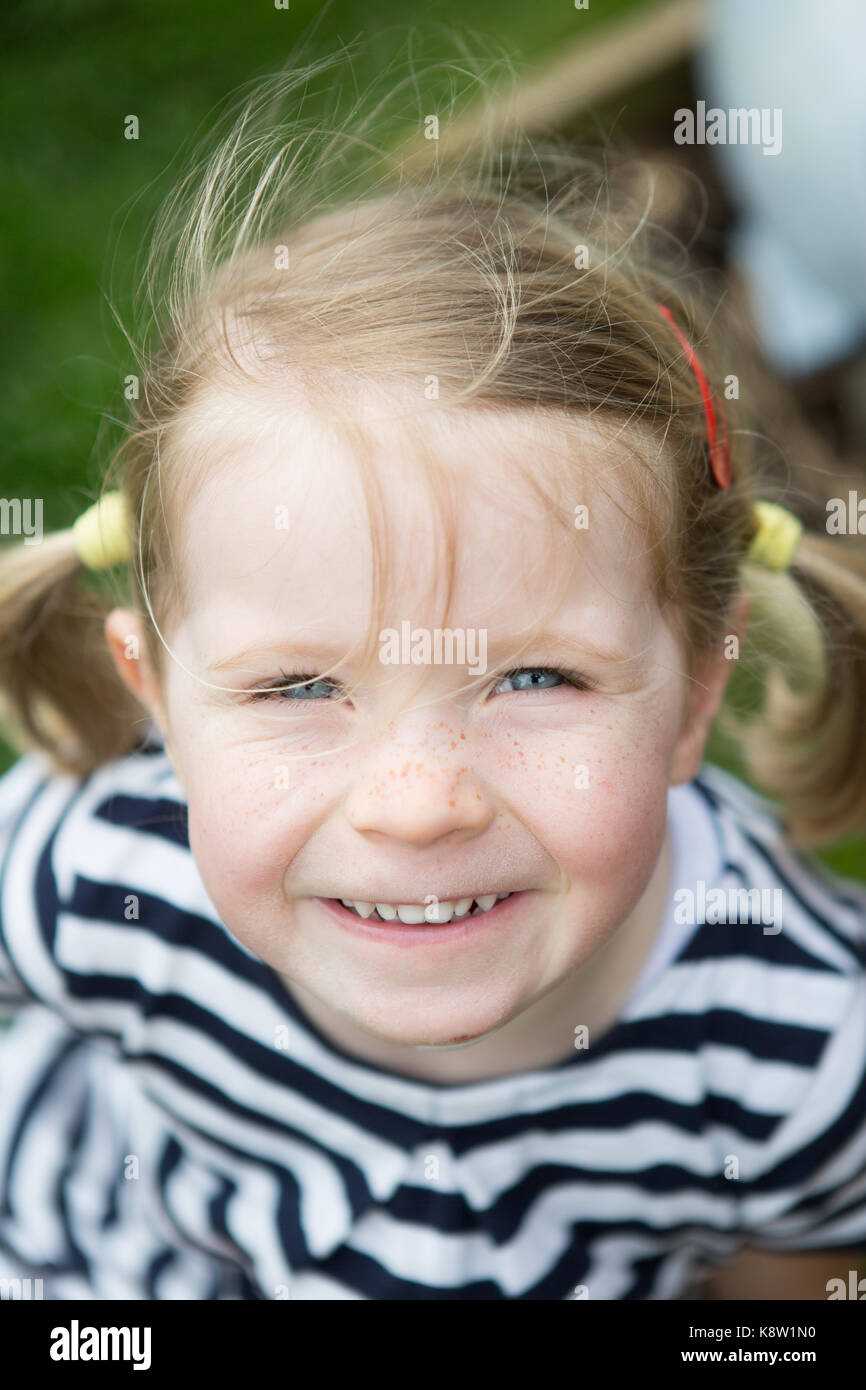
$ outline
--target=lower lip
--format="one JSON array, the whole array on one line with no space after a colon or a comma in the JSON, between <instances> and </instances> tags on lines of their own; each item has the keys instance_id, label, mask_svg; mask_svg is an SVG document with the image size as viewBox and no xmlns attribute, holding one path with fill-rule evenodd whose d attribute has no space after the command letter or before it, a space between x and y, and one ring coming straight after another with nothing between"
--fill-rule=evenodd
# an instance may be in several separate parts
<instances>
[{"instance_id":1,"label":"lower lip","mask_svg":"<svg viewBox=\"0 0 866 1390\"><path fill-rule=\"evenodd\" d=\"M403 947L426 945L457 941L482 934L487 928L498 929L505 925L518 905L527 895L527 891L520 891L499 902L486 912L469 916L443 924L406 924L397 919L392 922L373 922L344 907L339 900L320 898L314 899L346 930L368 939Z\"/></svg>"}]
</instances>

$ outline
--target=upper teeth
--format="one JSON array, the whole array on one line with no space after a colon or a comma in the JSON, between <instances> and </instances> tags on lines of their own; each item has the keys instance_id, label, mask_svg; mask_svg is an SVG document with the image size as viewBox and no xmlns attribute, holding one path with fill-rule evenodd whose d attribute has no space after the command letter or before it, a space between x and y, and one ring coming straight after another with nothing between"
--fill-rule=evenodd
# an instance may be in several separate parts
<instances>
[{"instance_id":1,"label":"upper teeth","mask_svg":"<svg viewBox=\"0 0 866 1390\"><path fill-rule=\"evenodd\" d=\"M376 911L380 919L390 921L396 918L407 924L419 924L423 922L444 923L468 915L475 903L479 912L488 911L497 901L509 897L509 893L482 895L476 898L469 897L454 901L441 901L428 904L401 904L373 903L354 900L340 899L344 906L356 912L364 918L368 918Z\"/></svg>"}]
</instances>

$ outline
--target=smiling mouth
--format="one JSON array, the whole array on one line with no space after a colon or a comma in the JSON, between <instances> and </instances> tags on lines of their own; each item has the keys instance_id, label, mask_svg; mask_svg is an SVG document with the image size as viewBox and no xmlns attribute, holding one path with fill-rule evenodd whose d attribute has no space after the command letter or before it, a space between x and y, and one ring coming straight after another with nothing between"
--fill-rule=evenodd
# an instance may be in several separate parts
<instances>
[{"instance_id":1,"label":"smiling mouth","mask_svg":"<svg viewBox=\"0 0 866 1390\"><path fill-rule=\"evenodd\" d=\"M446 901L436 901L428 904L376 903L344 899L339 900L343 906L361 918L373 922L392 922L396 920L408 925L428 924L437 925L483 915L490 910L499 902L511 896L510 892Z\"/></svg>"}]
</instances>

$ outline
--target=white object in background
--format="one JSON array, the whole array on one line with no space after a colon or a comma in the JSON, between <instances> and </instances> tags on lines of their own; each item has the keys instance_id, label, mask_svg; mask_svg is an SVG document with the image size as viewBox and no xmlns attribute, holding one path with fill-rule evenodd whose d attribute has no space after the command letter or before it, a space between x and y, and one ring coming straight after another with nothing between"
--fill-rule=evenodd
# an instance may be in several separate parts
<instances>
[{"instance_id":1,"label":"white object in background","mask_svg":"<svg viewBox=\"0 0 866 1390\"><path fill-rule=\"evenodd\" d=\"M731 250L748 284L763 350L777 369L790 377L809 373L848 355L866 340L866 3L862 0L760 0L710 0L706 44L696 60L697 95L708 107L781 109L782 143L778 155L765 154L760 144L719 144L713 148L741 217Z\"/></svg>"}]
</instances>

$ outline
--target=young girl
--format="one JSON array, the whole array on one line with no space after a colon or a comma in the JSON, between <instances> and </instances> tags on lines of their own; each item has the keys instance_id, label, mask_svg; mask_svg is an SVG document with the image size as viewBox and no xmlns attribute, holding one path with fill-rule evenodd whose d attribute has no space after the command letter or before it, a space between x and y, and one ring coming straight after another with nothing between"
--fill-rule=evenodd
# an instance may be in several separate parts
<instances>
[{"instance_id":1,"label":"young girl","mask_svg":"<svg viewBox=\"0 0 866 1390\"><path fill-rule=\"evenodd\" d=\"M0 587L0 678L23 756L0 783L0 978L10 1028L0 1043L0 1278L41 1278L46 1299L532 1299L825 1298L848 1281L866 1244L866 890L828 874L806 850L863 827L866 816L866 570L861 541L806 529L759 470L751 433L733 425L721 383L737 370L695 295L646 251L647 218L633 223L592 163L555 146L515 144L317 203L284 129L255 126L273 117L266 83L155 234L173 277L157 302L162 338L142 359L121 477L69 530L5 552ZM763 658L766 700L735 727L761 796L703 759L706 740L740 655ZM113 598L93 572L112 568L132 586Z\"/></svg>"}]
</instances>

